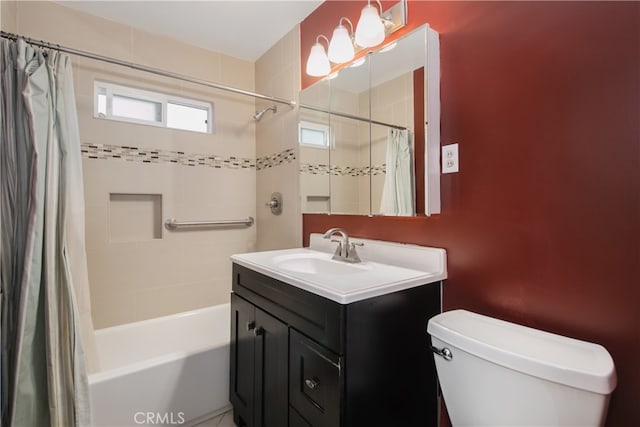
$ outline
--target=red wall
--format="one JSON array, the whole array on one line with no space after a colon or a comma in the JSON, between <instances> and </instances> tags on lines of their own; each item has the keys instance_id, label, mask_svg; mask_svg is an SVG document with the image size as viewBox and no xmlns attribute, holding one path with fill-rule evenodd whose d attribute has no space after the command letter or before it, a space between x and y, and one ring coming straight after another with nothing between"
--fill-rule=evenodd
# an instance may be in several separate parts
<instances>
[{"instance_id":1,"label":"red wall","mask_svg":"<svg viewBox=\"0 0 640 427\"><path fill-rule=\"evenodd\" d=\"M461 172L441 176L442 214L430 217L398 218L328 215L303 215L304 236L338 226L357 236L447 248L449 277L445 283L444 306L447 310L459 307L604 345L615 358L619 384L612 397L607 425L622 426L637 424L640 391L640 2L437 2L409 1L409 28L427 22L440 33L441 63L442 144L459 143ZM301 24L301 54L304 65L313 38L320 33L330 36L341 15L356 21L363 2L327 1ZM311 82L303 75L303 86Z\"/></svg>"}]
</instances>

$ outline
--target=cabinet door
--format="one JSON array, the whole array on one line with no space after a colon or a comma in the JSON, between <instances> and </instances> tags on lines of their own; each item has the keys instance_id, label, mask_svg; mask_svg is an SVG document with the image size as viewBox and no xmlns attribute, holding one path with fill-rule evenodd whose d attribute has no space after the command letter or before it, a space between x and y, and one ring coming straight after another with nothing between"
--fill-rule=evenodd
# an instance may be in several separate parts
<instances>
[{"instance_id":1,"label":"cabinet door","mask_svg":"<svg viewBox=\"0 0 640 427\"><path fill-rule=\"evenodd\" d=\"M285 427L288 423L288 363L289 341L289 330L288 326L260 309L256 308L255 313L256 326L255 333L255 370L256 374L255 387L255 410L254 417L256 427Z\"/></svg>"},{"instance_id":2,"label":"cabinet door","mask_svg":"<svg viewBox=\"0 0 640 427\"><path fill-rule=\"evenodd\" d=\"M341 360L339 356L309 339L291 328L290 369L290 393L291 405L307 423L315 427L336 427L340 425L340 403L341 395L340 372Z\"/></svg>"},{"instance_id":3,"label":"cabinet door","mask_svg":"<svg viewBox=\"0 0 640 427\"><path fill-rule=\"evenodd\" d=\"M313 427L293 408L291 406L289 409L289 427Z\"/></svg>"},{"instance_id":4,"label":"cabinet door","mask_svg":"<svg viewBox=\"0 0 640 427\"><path fill-rule=\"evenodd\" d=\"M230 400L234 408L234 420L238 427L254 427L254 408L255 404L254 393L254 373L255 341L254 333L255 327L255 306L231 293L231 331L230 354Z\"/></svg>"}]
</instances>

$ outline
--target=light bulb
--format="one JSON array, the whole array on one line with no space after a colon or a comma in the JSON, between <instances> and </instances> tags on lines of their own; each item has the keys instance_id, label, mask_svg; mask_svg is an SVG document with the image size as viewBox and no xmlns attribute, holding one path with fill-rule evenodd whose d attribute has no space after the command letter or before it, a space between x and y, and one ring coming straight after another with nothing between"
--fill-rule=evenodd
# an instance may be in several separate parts
<instances>
[{"instance_id":1,"label":"light bulb","mask_svg":"<svg viewBox=\"0 0 640 427\"><path fill-rule=\"evenodd\" d=\"M328 59L335 63L344 63L353 59L355 55L355 50L348 31L346 27L341 24L339 24L335 29L328 48Z\"/></svg>"},{"instance_id":2,"label":"light bulb","mask_svg":"<svg viewBox=\"0 0 640 427\"><path fill-rule=\"evenodd\" d=\"M306 72L308 75L316 77L325 76L331 71L331 67L324 48L318 41L312 47L307 61L306 68Z\"/></svg>"},{"instance_id":3,"label":"light bulb","mask_svg":"<svg viewBox=\"0 0 640 427\"><path fill-rule=\"evenodd\" d=\"M360 18L357 25L355 35L355 43L362 47L372 47L382 43L385 37L385 28L380 18L377 8L368 3L367 5L363 7Z\"/></svg>"}]
</instances>

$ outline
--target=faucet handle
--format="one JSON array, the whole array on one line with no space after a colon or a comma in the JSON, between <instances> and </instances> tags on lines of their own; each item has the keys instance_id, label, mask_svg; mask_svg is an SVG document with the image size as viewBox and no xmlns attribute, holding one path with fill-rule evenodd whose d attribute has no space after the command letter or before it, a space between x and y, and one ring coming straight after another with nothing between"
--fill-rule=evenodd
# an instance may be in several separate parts
<instances>
[{"instance_id":1,"label":"faucet handle","mask_svg":"<svg viewBox=\"0 0 640 427\"><path fill-rule=\"evenodd\" d=\"M340 240L335 239L331 239L331 242L338 243L336 250L333 256L333 259L342 259L342 241Z\"/></svg>"},{"instance_id":2,"label":"faucet handle","mask_svg":"<svg viewBox=\"0 0 640 427\"><path fill-rule=\"evenodd\" d=\"M352 263L357 263L361 262L361 260L357 252L356 247L356 246L360 246L361 247L365 245L362 243L357 243L351 242L348 247L347 256L345 260L346 261Z\"/></svg>"}]
</instances>

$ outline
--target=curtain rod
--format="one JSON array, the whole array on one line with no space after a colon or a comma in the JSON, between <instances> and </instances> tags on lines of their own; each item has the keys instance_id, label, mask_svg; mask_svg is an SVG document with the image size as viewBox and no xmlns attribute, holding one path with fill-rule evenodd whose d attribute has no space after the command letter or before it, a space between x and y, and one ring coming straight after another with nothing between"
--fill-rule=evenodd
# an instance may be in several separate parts
<instances>
[{"instance_id":1,"label":"curtain rod","mask_svg":"<svg viewBox=\"0 0 640 427\"><path fill-rule=\"evenodd\" d=\"M362 117L345 113L337 112L326 109L321 108L303 104L300 104L299 108L302 108L318 112L326 113L337 116L352 119L393 128L401 130L407 130L407 128L400 126L374 120L369 119Z\"/></svg>"},{"instance_id":2,"label":"curtain rod","mask_svg":"<svg viewBox=\"0 0 640 427\"><path fill-rule=\"evenodd\" d=\"M10 33L4 31L0 31L0 36L7 39L14 40L21 38L28 44L55 50L100 61L109 63L163 76L188 82L234 93L249 96L260 99L288 105L295 108L295 101L264 95L241 89L223 85L159 69L120 60L85 51L33 39Z\"/></svg>"}]
</instances>

